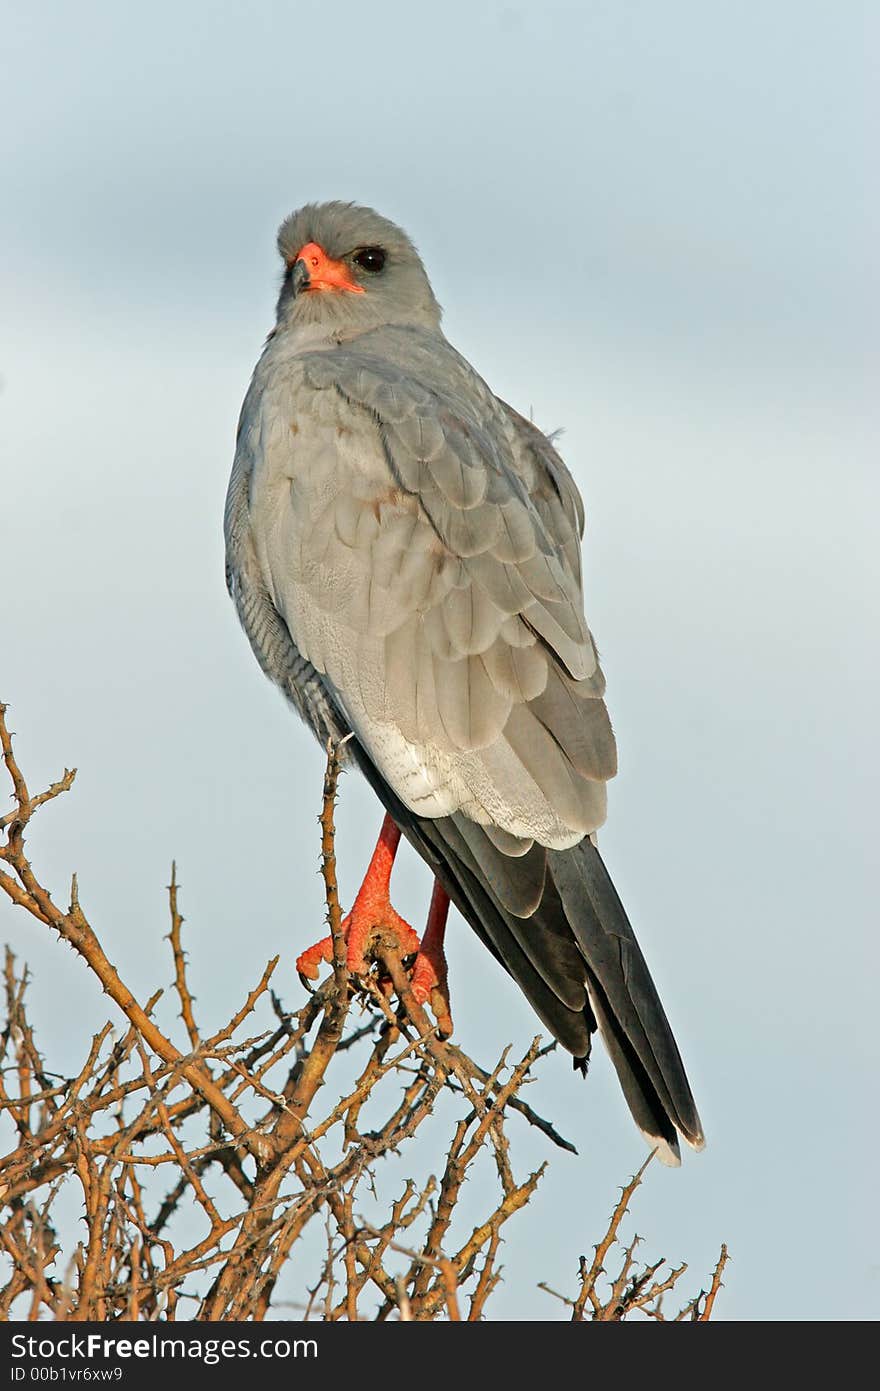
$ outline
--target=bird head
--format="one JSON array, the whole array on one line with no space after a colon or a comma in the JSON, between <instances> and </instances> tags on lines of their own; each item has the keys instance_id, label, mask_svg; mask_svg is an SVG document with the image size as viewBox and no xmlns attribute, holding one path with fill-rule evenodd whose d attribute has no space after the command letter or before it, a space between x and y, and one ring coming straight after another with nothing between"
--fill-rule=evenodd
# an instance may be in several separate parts
<instances>
[{"instance_id":1,"label":"bird head","mask_svg":"<svg viewBox=\"0 0 880 1391\"><path fill-rule=\"evenodd\" d=\"M403 230L373 210L352 203L330 202L306 205L286 219L278 233L278 248L286 267L278 302L278 329L318 325L357 332L382 324L413 324L436 327L442 314L415 246Z\"/></svg>"}]
</instances>

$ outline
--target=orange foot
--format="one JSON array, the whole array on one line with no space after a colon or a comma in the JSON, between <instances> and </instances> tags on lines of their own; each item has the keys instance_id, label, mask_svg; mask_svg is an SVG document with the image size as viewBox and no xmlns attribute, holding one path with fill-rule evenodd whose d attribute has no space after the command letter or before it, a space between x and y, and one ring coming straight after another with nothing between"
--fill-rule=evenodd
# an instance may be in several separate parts
<instances>
[{"instance_id":1,"label":"orange foot","mask_svg":"<svg viewBox=\"0 0 880 1391\"><path fill-rule=\"evenodd\" d=\"M373 856L351 910L341 924L347 947L346 964L352 975L363 975L369 970L368 953L381 934L390 932L398 939L402 958L417 955L412 977L414 993L420 1004L430 1004L442 1035L448 1036L452 1030L443 942L449 900L439 883L435 883L426 931L421 943L415 931L392 907L389 896L390 877L401 834L396 824L386 815ZM332 937L327 936L297 957L296 968L304 982L318 978L320 964L332 962Z\"/></svg>"},{"instance_id":2,"label":"orange foot","mask_svg":"<svg viewBox=\"0 0 880 1391\"><path fill-rule=\"evenodd\" d=\"M341 928L347 944L346 963L349 971L356 975L365 974L369 968L367 957L370 947L384 934L390 932L399 940L401 957L411 956L419 950L419 937L412 927L399 915L388 901L378 905L375 900L367 904L358 896L350 912L342 921ZM329 963L333 960L332 937L327 936L306 950L297 958L296 968L302 978L317 979L321 962Z\"/></svg>"},{"instance_id":3,"label":"orange foot","mask_svg":"<svg viewBox=\"0 0 880 1391\"><path fill-rule=\"evenodd\" d=\"M435 881L426 928L413 969L411 978L414 996L422 1004L429 1004L437 1022L442 1037L449 1037L453 1031L448 984L448 971L443 946L449 903L449 898L439 881Z\"/></svg>"}]
</instances>

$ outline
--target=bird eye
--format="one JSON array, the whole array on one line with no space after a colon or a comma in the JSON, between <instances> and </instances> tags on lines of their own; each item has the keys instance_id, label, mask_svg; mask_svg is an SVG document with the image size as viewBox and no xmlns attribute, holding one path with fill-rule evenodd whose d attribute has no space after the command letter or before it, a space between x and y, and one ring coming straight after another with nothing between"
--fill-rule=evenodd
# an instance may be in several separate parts
<instances>
[{"instance_id":1,"label":"bird eye","mask_svg":"<svg viewBox=\"0 0 880 1391\"><path fill-rule=\"evenodd\" d=\"M380 247L364 247L354 253L353 258L354 263L369 273L375 274L381 272L385 265L387 253Z\"/></svg>"}]
</instances>

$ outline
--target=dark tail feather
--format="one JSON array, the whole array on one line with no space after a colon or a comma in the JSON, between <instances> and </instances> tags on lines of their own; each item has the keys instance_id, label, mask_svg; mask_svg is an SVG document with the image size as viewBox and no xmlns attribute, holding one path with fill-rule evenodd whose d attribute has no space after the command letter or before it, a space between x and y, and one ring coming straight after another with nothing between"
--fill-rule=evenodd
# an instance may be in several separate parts
<instances>
[{"instance_id":1,"label":"dark tail feather","mask_svg":"<svg viewBox=\"0 0 880 1391\"><path fill-rule=\"evenodd\" d=\"M612 881L596 847L587 838L570 850L548 852L548 870L559 892L569 922L588 967L588 990L597 1022L636 1122L647 1135L669 1140L670 1123L693 1148L702 1148L704 1141L700 1120L677 1045L646 963ZM652 1124L644 1123L650 1113Z\"/></svg>"},{"instance_id":2,"label":"dark tail feather","mask_svg":"<svg viewBox=\"0 0 880 1391\"><path fill-rule=\"evenodd\" d=\"M546 851L546 872L539 904L527 917L512 911L527 900L536 881L534 862L506 856L469 822L464 828L459 817L420 819L400 802L358 743L353 741L354 758L388 811L445 888L454 904L490 951L516 981L543 1022L578 1062L589 1058L591 1034L599 1028L635 1122L664 1163L679 1163L678 1133L694 1148L703 1148L703 1134L683 1063L649 972L619 898L596 847L587 838L567 851Z\"/></svg>"}]
</instances>

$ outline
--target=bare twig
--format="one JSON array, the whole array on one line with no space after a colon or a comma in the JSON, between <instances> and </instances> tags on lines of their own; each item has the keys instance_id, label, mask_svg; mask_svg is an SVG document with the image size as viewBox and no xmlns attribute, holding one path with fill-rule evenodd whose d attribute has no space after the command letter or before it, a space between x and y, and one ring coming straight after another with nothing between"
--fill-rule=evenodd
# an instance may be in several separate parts
<instances>
[{"instance_id":1,"label":"bare twig","mask_svg":"<svg viewBox=\"0 0 880 1391\"><path fill-rule=\"evenodd\" d=\"M333 952L329 976L298 1009L288 1010L272 987L278 956L223 1026L200 1028L192 982L197 975L184 950L177 864L173 863L169 893L171 959L180 1014L179 1037L160 1028L154 1014L161 990L140 1004L111 963L82 905L74 875L68 908L59 907L26 855L26 838L38 809L72 788L74 770L33 797L15 755L4 708L0 705L0 748L12 789L13 809L0 820L0 889L41 928L48 926L72 946L115 1004L116 1024L95 1025L73 1076L44 1063L28 1015L28 975L7 952L4 981L5 1024L0 1035L0 1207L0 1318L90 1320L264 1319L274 1309L299 1308L306 1319L482 1320L500 1279L498 1260L505 1226L534 1196L544 1168L518 1178L506 1126L513 1111L555 1146L574 1148L518 1095L547 1051L537 1038L513 1066L506 1050L494 1068L485 1070L445 1038L416 998L396 940L379 935L368 975L350 975L337 886L335 816L340 749L328 747L320 826L321 868ZM634 1238L608 1291L598 1285L640 1172L625 1190L591 1264L582 1260L580 1290L566 1302L574 1318L662 1317L661 1301L685 1268L637 1267ZM410 1177L387 1203L380 1196L383 1161L404 1154L444 1097L454 1113L437 1173ZM684 1307L679 1318L709 1319L728 1255L724 1247L709 1288ZM323 1221L325 1238L316 1269L291 1259L308 1228ZM479 1173L483 1209L463 1227L459 1202L464 1183ZM71 1185L78 1190L85 1226L67 1231L58 1196ZM367 1005L368 1016L352 1029L348 1013L354 996Z\"/></svg>"}]
</instances>

